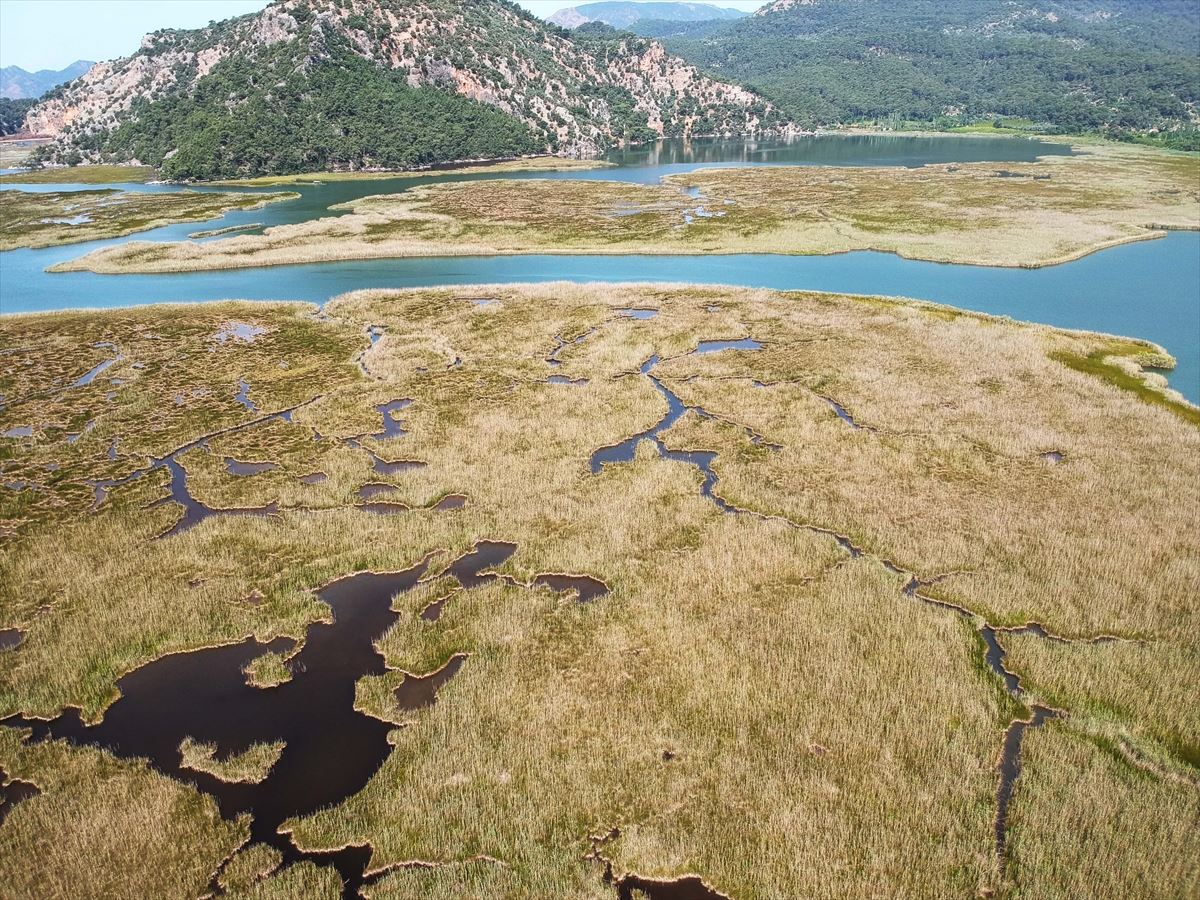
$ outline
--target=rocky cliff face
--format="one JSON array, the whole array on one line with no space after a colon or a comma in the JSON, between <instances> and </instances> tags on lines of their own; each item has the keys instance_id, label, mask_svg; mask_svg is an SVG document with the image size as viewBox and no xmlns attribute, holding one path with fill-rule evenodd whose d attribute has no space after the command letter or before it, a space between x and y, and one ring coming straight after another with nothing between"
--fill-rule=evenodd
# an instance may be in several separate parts
<instances>
[{"instance_id":1,"label":"rocky cliff face","mask_svg":"<svg viewBox=\"0 0 1200 900\"><path fill-rule=\"evenodd\" d=\"M502 0L279 0L260 12L191 31L162 31L147 35L138 54L98 65L32 109L25 124L31 131L56 136L60 148L82 149L86 157L104 157L104 135L139 116L147 104L169 97L192 96L212 90L212 74L224 65L259 66L266 77L251 90L269 98L282 59L291 70L309 71L349 53L402 77L413 87L430 87L487 104L524 123L551 151L588 155L631 134L750 133L778 123L770 105L744 88L715 81L666 52L659 43L626 36L595 39L575 38ZM222 100L230 108L254 97L229 95Z\"/></svg>"}]
</instances>

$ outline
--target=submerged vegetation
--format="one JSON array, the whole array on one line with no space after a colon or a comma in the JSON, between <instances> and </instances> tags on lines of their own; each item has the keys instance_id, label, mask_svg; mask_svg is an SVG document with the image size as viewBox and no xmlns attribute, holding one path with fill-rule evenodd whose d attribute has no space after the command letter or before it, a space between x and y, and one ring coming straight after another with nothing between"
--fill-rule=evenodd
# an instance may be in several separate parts
<instances>
[{"instance_id":1,"label":"submerged vegetation","mask_svg":"<svg viewBox=\"0 0 1200 900\"><path fill-rule=\"evenodd\" d=\"M1200 429L1187 417L1068 362L1095 357L1158 392L1133 366L1162 362L1160 348L901 301L722 288L553 284L361 292L327 304L226 304L0 318L0 496L0 628L20 628L25 640L0 654L0 716L54 717L70 706L102 724L122 677L170 654L310 636L334 614L328 591L352 573L410 573L421 581L395 593L376 647L383 663L346 697L390 733L383 762L361 789L285 824L301 851L351 849L372 897L613 896L615 886L692 876L730 897L1009 893L1033 895L1184 894L1196 883L1197 721L1188 687L1200 680L1200 612L1182 601L1200 577ZM0 829L0 879L13 896L202 895L213 882L263 895L337 897L341 878L318 856L289 866L205 794L146 765L62 741L38 741L12 722L0 728L0 769L42 791L13 806ZM1059 712L1025 733L997 856L998 755L1009 726L1042 703ZM202 735L184 749L194 765L252 778L278 749L207 746ZM275 648L246 673L266 701L313 678ZM215 510L264 508L262 516L212 515L168 538L184 500ZM596 453L650 429L626 461L590 467ZM601 595L555 589L581 576L604 583ZM275 464L252 475L231 474L226 459ZM390 501L387 511L361 505L365 489ZM501 551L464 568L473 547ZM449 494L469 498L463 508L438 508ZM306 747L287 742L275 766Z\"/></svg>"},{"instance_id":2,"label":"submerged vegetation","mask_svg":"<svg viewBox=\"0 0 1200 900\"><path fill-rule=\"evenodd\" d=\"M205 221L232 210L248 210L300 196L290 192L263 193L171 192L123 192L111 189L55 192L0 191L0 251L22 248L37 248L117 237L178 222Z\"/></svg>"},{"instance_id":3,"label":"submerged vegetation","mask_svg":"<svg viewBox=\"0 0 1200 900\"><path fill-rule=\"evenodd\" d=\"M656 186L594 180L475 180L422 186L402 194L370 197L351 202L345 215L267 229L265 233L199 244L128 242L56 266L61 271L84 269L104 273L185 271L380 257L538 253L773 253L816 254L872 249L933 261L1006 266L1039 266L1062 262L1118 243L1153 238L1169 228L1200 228L1200 157L1114 144L1095 144L1074 155L999 166L989 163L927 165L921 168L775 167L709 169L669 176Z\"/></svg>"}]
</instances>

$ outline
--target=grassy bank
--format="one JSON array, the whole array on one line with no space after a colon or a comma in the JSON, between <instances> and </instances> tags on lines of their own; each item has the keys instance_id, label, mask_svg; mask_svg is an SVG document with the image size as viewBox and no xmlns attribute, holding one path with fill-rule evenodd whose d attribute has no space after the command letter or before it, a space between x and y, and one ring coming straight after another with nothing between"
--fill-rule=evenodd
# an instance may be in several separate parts
<instances>
[{"instance_id":1,"label":"grassy bank","mask_svg":"<svg viewBox=\"0 0 1200 900\"><path fill-rule=\"evenodd\" d=\"M267 204L297 198L297 194L288 192L245 194L183 191L168 193L122 192L110 189L38 193L18 191L0 191L0 251L21 248L37 248L117 237L176 223L209 220L229 211L257 209Z\"/></svg>"},{"instance_id":2,"label":"grassy bank","mask_svg":"<svg viewBox=\"0 0 1200 900\"><path fill-rule=\"evenodd\" d=\"M88 165L86 166L41 168L0 176L0 184L57 184L66 183L89 184L141 183L154 180L157 176L157 170L149 167L110 165Z\"/></svg>"},{"instance_id":3,"label":"grassy bank","mask_svg":"<svg viewBox=\"0 0 1200 900\"><path fill-rule=\"evenodd\" d=\"M1200 680L1200 611L1190 599L1200 571L1200 430L1171 410L1058 358L1153 354L1158 348L899 301L722 288L549 284L353 293L327 305L224 304L0 318L0 433L28 425L30 436L0 438L0 625L26 632L18 649L0 652L0 713L54 714L69 704L100 717L121 675L162 654L257 637L297 637L329 612L312 591L349 571L399 571L436 550L431 574L483 537L517 543L503 582L452 592L447 578L394 600L401 619L378 645L392 671L359 682L363 702L384 703L403 672L432 673L458 652L470 655L431 708L402 714L391 755L359 794L292 825L306 848L370 843L372 870L419 859L432 865L389 873L371 896L612 896L592 849L622 872L666 879L692 872L731 897L1114 893L1133 882L1154 895L1184 894L1195 878L1195 789L1163 772L1187 774L1197 723L1187 686ZM119 884L140 895L197 895L246 833L188 787L92 750L20 743L18 732L0 727L0 768L43 789L13 808L0 831L0 878L14 896L96 896ZM1146 643L1065 644L1000 632L1029 693L1063 705L1069 716L1026 735L1031 754L1012 801L1012 865L1001 875L992 836L1001 734L1018 707L983 663L977 623L906 594L897 568L928 580L922 592L1001 626L1037 621L1066 638L1114 635ZM726 514L700 494L701 473L642 444L632 461L589 474L590 455L658 422L667 404L638 367L656 353L661 382L710 417L687 413L662 437L667 447L714 450L715 494L746 513ZM212 507L279 505L273 518L214 517L174 538L154 540L179 517L160 470L109 490L98 505L90 480L120 478L205 435L209 439L178 457L194 497ZM540 572L591 574L612 590L590 604L525 584ZM262 882L290 897L336 890L327 870L304 864ZM357 507L362 485L385 482L408 512L378 516ZM229 777L255 777L271 754L232 759L189 745L198 767L222 758ZM252 847L229 863L230 883L263 877L275 860ZM404 435L381 440L378 405L401 397ZM698 341L748 337L764 349L693 355ZM366 450L383 460L424 460L425 467L380 475ZM277 464L248 478L229 474L225 458ZM247 675L272 684L291 675L277 657ZM1122 735L1153 765L1140 764L1097 736ZM450 492L469 498L457 513L425 509ZM228 428L300 404L291 420ZM433 596L450 596L436 623L419 616ZM99 379L74 387L84 373L120 355ZM620 315L626 307L658 310L649 320ZM748 440L747 428L779 446L775 451ZM862 549L852 558L830 533ZM587 383L550 384L552 372Z\"/></svg>"},{"instance_id":4,"label":"grassy bank","mask_svg":"<svg viewBox=\"0 0 1200 900\"><path fill-rule=\"evenodd\" d=\"M1091 146L1074 156L1045 158L1035 163L933 165L915 169L790 167L706 170L667 177L661 185L565 180L531 181L484 180L430 185L398 195L370 197L347 204L349 215L268 229L264 235L243 236L199 245L131 243L98 251L55 268L109 273L190 271L351 259L460 254L577 253L719 254L734 253L822 254L861 250L894 252L905 257L964 264L1034 267L1064 262L1116 244L1160 236L1165 228L1200 229L1200 157L1105 143Z\"/></svg>"},{"instance_id":5,"label":"grassy bank","mask_svg":"<svg viewBox=\"0 0 1200 900\"><path fill-rule=\"evenodd\" d=\"M212 182L217 185L234 186L280 186L284 185L352 181L362 181L448 175L468 173L494 174L516 172L560 172L613 167L613 163L600 160L572 159L556 157L534 157L508 160L471 162L413 170L355 171L328 171L279 176L264 176L242 179L234 179Z\"/></svg>"}]
</instances>

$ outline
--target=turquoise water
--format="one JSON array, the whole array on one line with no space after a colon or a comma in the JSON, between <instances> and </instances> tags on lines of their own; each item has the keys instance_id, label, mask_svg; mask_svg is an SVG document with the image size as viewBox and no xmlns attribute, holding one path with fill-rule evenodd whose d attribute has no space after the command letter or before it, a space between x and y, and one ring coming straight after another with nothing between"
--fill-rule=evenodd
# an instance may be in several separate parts
<instances>
[{"instance_id":1,"label":"turquoise water","mask_svg":"<svg viewBox=\"0 0 1200 900\"><path fill-rule=\"evenodd\" d=\"M6 313L225 299L286 299L319 302L353 289L532 281L667 281L905 296L1051 325L1139 337L1161 344L1179 360L1170 384L1194 402L1200 402L1200 233L1172 233L1161 239L1120 246L1062 265L1032 270L950 265L908 260L887 254L860 252L831 256L559 256L457 257L341 262L203 273L104 276L87 273L46 274L44 267L128 239L178 240L197 230L258 222L268 225L326 216L329 205L369 194L388 193L461 175L300 186L301 199L254 211L229 214L211 222L170 226L130 238L0 254L0 310ZM653 182L665 174L713 164L919 165L923 162L986 161L1013 162L1065 151L1064 147L1017 139L828 137L769 143L737 141L674 142L617 155L621 168L535 177L599 177Z\"/></svg>"}]
</instances>

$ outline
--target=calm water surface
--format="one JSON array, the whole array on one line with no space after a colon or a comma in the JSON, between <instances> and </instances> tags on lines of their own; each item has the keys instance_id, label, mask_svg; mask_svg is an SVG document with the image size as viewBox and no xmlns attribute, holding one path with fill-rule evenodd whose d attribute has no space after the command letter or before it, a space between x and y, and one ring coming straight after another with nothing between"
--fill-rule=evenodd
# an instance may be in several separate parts
<instances>
[{"instance_id":1,"label":"calm water surface","mask_svg":"<svg viewBox=\"0 0 1200 900\"><path fill-rule=\"evenodd\" d=\"M0 309L5 313L226 299L289 299L321 302L346 291L363 288L534 281L666 281L907 296L1019 319L1144 338L1165 346L1179 361L1170 383L1193 401L1200 402L1200 233L1171 233L1164 238L1110 249L1061 266L1030 270L935 264L871 252L815 257L763 255L707 256L525 256L354 261L205 273L105 276L84 273L46 274L45 267L124 240L182 240L195 231L258 223L265 227L339 214L328 207L369 195L403 191L415 185L495 177L482 173L294 186L301 198L258 210L231 213L208 222L169 226L126 238L37 250L0 253ZM916 165L961 162L1019 162L1070 152L1063 145L1013 138L818 136L789 141L678 141L613 153L616 168L564 173L515 173L520 178L601 178L651 183L668 174L717 165ZM178 190L174 185L122 185L134 190ZM21 188L38 191L96 186L30 185Z\"/></svg>"}]
</instances>

